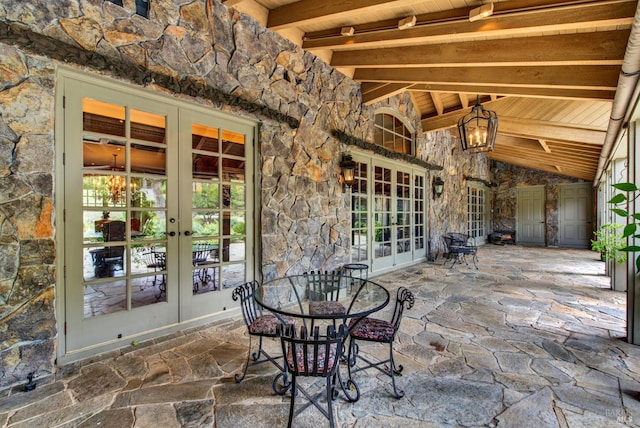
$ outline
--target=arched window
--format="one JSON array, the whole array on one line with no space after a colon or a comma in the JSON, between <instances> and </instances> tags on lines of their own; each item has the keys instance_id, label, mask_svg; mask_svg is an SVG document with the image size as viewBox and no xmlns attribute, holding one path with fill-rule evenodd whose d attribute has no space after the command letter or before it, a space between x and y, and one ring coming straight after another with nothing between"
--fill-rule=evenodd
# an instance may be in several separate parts
<instances>
[{"instance_id":1,"label":"arched window","mask_svg":"<svg viewBox=\"0 0 640 428\"><path fill-rule=\"evenodd\" d=\"M411 155L415 155L415 131L403 119L391 112L382 110L375 113L374 144L381 146L390 151Z\"/></svg>"}]
</instances>

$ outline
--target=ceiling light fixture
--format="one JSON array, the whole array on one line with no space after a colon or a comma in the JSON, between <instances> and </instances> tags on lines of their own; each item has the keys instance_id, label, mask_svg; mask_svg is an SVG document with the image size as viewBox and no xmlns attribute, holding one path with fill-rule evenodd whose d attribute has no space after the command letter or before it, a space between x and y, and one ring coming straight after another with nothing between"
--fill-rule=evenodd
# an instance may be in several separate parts
<instances>
[{"instance_id":1,"label":"ceiling light fixture","mask_svg":"<svg viewBox=\"0 0 640 428\"><path fill-rule=\"evenodd\" d=\"M476 8L472 9L469 14L469 21L472 22L486 18L492 15L494 10L494 3L488 3Z\"/></svg>"},{"instance_id":2,"label":"ceiling light fixture","mask_svg":"<svg viewBox=\"0 0 640 428\"><path fill-rule=\"evenodd\" d=\"M405 18L398 21L398 29L401 30L407 29L415 26L416 24L416 16L411 16L406 18Z\"/></svg>"},{"instance_id":3,"label":"ceiling light fixture","mask_svg":"<svg viewBox=\"0 0 640 428\"><path fill-rule=\"evenodd\" d=\"M497 115L494 111L486 110L483 108L479 100L479 96L477 96L477 101L470 113L460 118L458 122L458 130L460 137L462 149L471 153L488 152L493 150L497 132L498 124L498 119Z\"/></svg>"}]
</instances>

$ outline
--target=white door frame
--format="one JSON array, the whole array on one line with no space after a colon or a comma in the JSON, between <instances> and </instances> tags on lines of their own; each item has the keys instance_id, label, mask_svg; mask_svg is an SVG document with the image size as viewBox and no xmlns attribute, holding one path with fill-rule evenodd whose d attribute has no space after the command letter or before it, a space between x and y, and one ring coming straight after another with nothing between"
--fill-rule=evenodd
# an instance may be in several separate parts
<instances>
[{"instance_id":1,"label":"white door frame","mask_svg":"<svg viewBox=\"0 0 640 428\"><path fill-rule=\"evenodd\" d=\"M56 221L56 270L61 273L56 280L56 308L58 328L57 364L64 364L131 344L131 343L156 337L237 314L238 308L227 305L212 313L181 321L177 320L162 322L160 326L150 326L146 329L72 351L67 350L68 311L66 305L69 297L67 287L71 286L71 279L66 276L65 261L66 253L74 244L65 238L70 223L63 220L69 213L64 202L65 194L78 190L78 183L65 181L65 163L68 159L69 153L65 156L65 114L74 114L69 110L65 111L65 107L78 110L78 107L65 106L65 90L72 84L80 83L85 86L105 89L151 100L156 105L202 112L203 114L252 128L251 143L247 149L247 163L253 167L256 156L253 143L258 137L258 122L240 118L166 95L151 92L143 89L106 78L79 72L70 68L62 66L58 69L56 88L55 109L56 167L55 209ZM258 245L247 246L246 263L247 275L255 275L258 258ZM258 233L256 214L252 208L256 200L252 199L247 201L247 224L246 231L249 236ZM252 189L255 184L254 170L246 168L247 181L251 183ZM168 294L167 298L169 302L175 300L177 314L177 287L174 287L176 295ZM246 194L253 196L256 192L251 191ZM82 106L76 113L81 116ZM145 312L146 308L141 308L140 313ZM168 280L173 281L170 272Z\"/></svg>"}]
</instances>

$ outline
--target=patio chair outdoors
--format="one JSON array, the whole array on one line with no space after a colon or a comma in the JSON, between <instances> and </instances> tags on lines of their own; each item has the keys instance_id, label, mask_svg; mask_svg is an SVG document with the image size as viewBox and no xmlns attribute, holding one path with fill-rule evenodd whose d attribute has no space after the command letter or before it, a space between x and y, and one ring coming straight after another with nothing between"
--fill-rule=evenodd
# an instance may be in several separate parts
<instances>
[{"instance_id":1,"label":"patio chair outdoors","mask_svg":"<svg viewBox=\"0 0 640 428\"><path fill-rule=\"evenodd\" d=\"M342 315L346 314L346 309L342 303L338 302L340 295L340 289L342 274L337 271L326 271L323 273L319 271L304 272L307 277L307 290L309 297L309 315L325 315L329 314L338 315Z\"/></svg>"},{"instance_id":2,"label":"patio chair outdoors","mask_svg":"<svg viewBox=\"0 0 640 428\"><path fill-rule=\"evenodd\" d=\"M462 263L463 260L468 267L468 265L466 258L467 255L471 255L473 263L476 269L478 269L477 262L477 247L474 238L473 238L466 234L452 232L444 235L442 238L444 242L446 255L445 266L447 261L452 260L452 263L450 269L457 263Z\"/></svg>"},{"instance_id":3,"label":"patio chair outdoors","mask_svg":"<svg viewBox=\"0 0 640 428\"><path fill-rule=\"evenodd\" d=\"M286 328L279 328L283 353L288 371L291 373L291 395L288 424L290 428L294 418L312 404L329 420L330 428L334 428L334 423L332 403L337 392L335 388L335 382L342 345L347 333L346 326L342 323L337 331L332 325L327 325L326 336L319 336L319 327L314 327L312 335L308 336L306 328L301 325L299 337L296 337L294 325ZM297 378L302 377L324 377L326 382L324 393L327 405L326 409L321 406L318 400L323 394L322 390L314 396L298 385ZM295 411L295 398L299 390L309 401Z\"/></svg>"},{"instance_id":4,"label":"patio chair outdoors","mask_svg":"<svg viewBox=\"0 0 640 428\"><path fill-rule=\"evenodd\" d=\"M375 318L369 317L359 320L354 319L350 321L349 329L350 329L348 362L349 378L351 378L354 373L371 368L375 368L387 375L391 377L394 395L398 399L404 397L404 392L396 388L395 375L400 375L403 369L403 365L396 365L394 361L393 352L393 342L398 331L403 314L404 309L409 309L414 305L415 299L412 293L406 287L400 287L397 292L396 301L391 321L387 321ZM357 341L365 341L381 343L385 343L389 345L389 359L376 362L370 360L360 354ZM365 362L366 366L354 368L358 358ZM384 367L379 367L383 365L389 365Z\"/></svg>"},{"instance_id":5,"label":"patio chair outdoors","mask_svg":"<svg viewBox=\"0 0 640 428\"><path fill-rule=\"evenodd\" d=\"M194 267L193 274L193 292L196 293L202 284L203 287L208 284L212 284L213 290L218 290L216 283L217 279L216 270L219 262L217 254L218 250L214 245L207 243L199 243L193 244L192 253L192 262ZM212 269L212 274L209 274L209 269Z\"/></svg>"},{"instance_id":6,"label":"patio chair outdoors","mask_svg":"<svg viewBox=\"0 0 640 428\"><path fill-rule=\"evenodd\" d=\"M125 246L109 246L100 249L92 250L91 252L93 260L94 270L96 277L114 276L116 270L124 270L124 256ZM101 226L104 242L125 241L126 223L123 221L118 220L106 222Z\"/></svg>"},{"instance_id":7,"label":"patio chair outdoors","mask_svg":"<svg viewBox=\"0 0 640 428\"><path fill-rule=\"evenodd\" d=\"M254 280L246 283L235 288L232 294L233 301L240 300L241 311L249 334L249 346L246 364L245 364L241 375L235 374L234 378L237 383L241 382L244 378L251 359L254 361L251 365L261 364L268 361L275 365L281 372L274 381L274 391L280 394L284 394L288 386L285 369L286 365L281 365L276 361L283 356L271 357L262 347L262 341L264 337L270 337L274 338L279 336L277 329L278 326L285 325L295 327L295 320L289 317L277 317L272 314L263 314L262 307L256 304L254 295L258 286L258 282ZM258 338L258 350L252 354L251 352L252 348L251 344L253 335ZM279 376L284 378L285 390L283 391L276 388ZM265 358L260 359L261 355Z\"/></svg>"},{"instance_id":8,"label":"patio chair outdoors","mask_svg":"<svg viewBox=\"0 0 640 428\"><path fill-rule=\"evenodd\" d=\"M160 298L166 291L166 279L165 274L159 273L166 268L166 251L157 251L156 248L145 248L139 253L147 269L151 270L154 274L153 278L152 287L158 285L159 293L157 297ZM140 290L144 290L146 288L146 284L140 285Z\"/></svg>"}]
</instances>

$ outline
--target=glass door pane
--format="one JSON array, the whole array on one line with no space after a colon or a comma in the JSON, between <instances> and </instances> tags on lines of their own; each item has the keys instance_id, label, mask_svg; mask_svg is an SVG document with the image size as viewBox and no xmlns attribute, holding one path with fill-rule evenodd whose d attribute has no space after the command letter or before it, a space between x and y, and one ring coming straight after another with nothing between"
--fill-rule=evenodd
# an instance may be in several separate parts
<instances>
[{"instance_id":1,"label":"glass door pane","mask_svg":"<svg viewBox=\"0 0 640 428\"><path fill-rule=\"evenodd\" d=\"M392 241L393 240L392 233L393 226L392 215L392 170L379 166L374 166L374 175L373 179L374 189L374 203L373 212L374 224L373 226L374 238L373 264L372 268L378 269L393 266Z\"/></svg>"},{"instance_id":2,"label":"glass door pane","mask_svg":"<svg viewBox=\"0 0 640 428\"><path fill-rule=\"evenodd\" d=\"M247 230L253 230L247 196L253 193L247 190L248 184L246 170L252 167L247 149L247 136L252 136L253 128L248 126L239 126L190 110L181 116L181 144L189 144L189 148L180 153L189 153L181 162L181 177L184 181L181 185L181 220L186 230L181 239L181 273L181 288L183 315L185 320L224 310L232 304L231 294L234 287L247 281L251 273L247 267L252 254L247 254L248 243Z\"/></svg>"},{"instance_id":3,"label":"glass door pane","mask_svg":"<svg viewBox=\"0 0 640 428\"><path fill-rule=\"evenodd\" d=\"M352 205L351 258L351 262L362 262L368 265L369 255L368 244L369 222L368 171L367 173L368 163L356 162L351 198Z\"/></svg>"},{"instance_id":4,"label":"glass door pane","mask_svg":"<svg viewBox=\"0 0 640 428\"><path fill-rule=\"evenodd\" d=\"M89 347L128 340L141 333L176 323L178 319L177 288L172 290L168 285L176 282L169 279L169 240L166 234L169 214L170 171L176 168L177 140L177 109L117 90L65 76L60 86L65 98L64 119L64 263L65 267L64 284L66 334L63 339L66 353Z\"/></svg>"},{"instance_id":5,"label":"glass door pane","mask_svg":"<svg viewBox=\"0 0 640 428\"><path fill-rule=\"evenodd\" d=\"M166 257L166 154L165 139L166 121L164 116L83 97L83 180L82 189L84 308L84 317L92 317L122 311L166 301L166 267L164 261Z\"/></svg>"}]
</instances>

